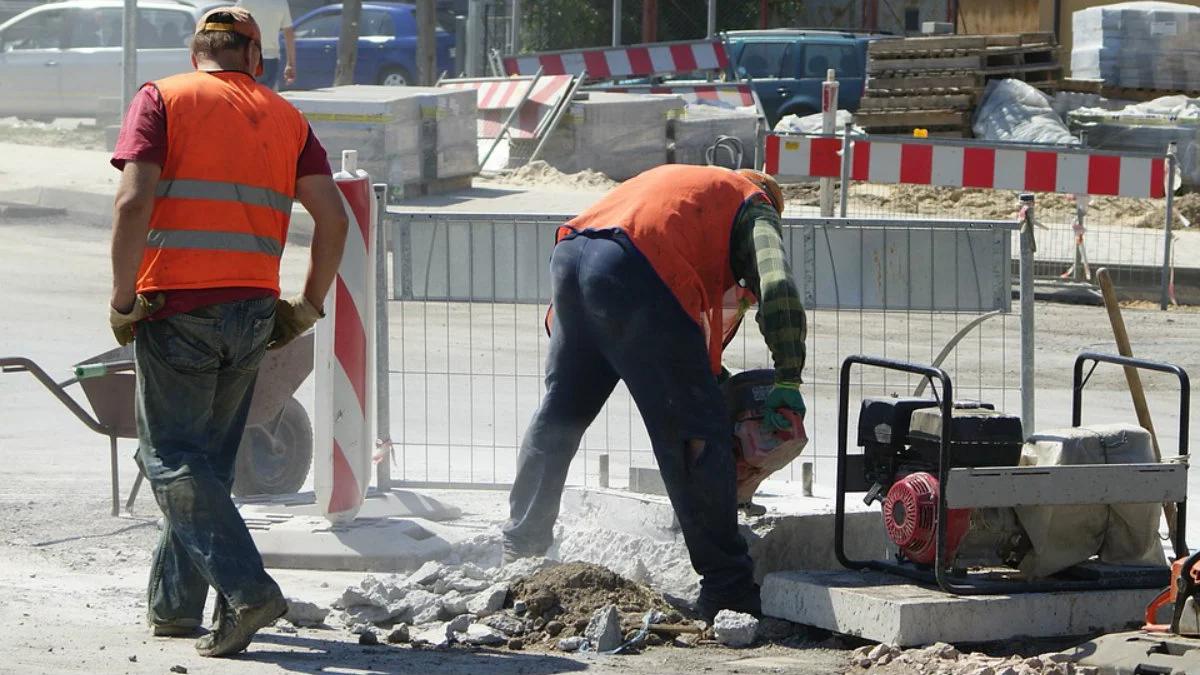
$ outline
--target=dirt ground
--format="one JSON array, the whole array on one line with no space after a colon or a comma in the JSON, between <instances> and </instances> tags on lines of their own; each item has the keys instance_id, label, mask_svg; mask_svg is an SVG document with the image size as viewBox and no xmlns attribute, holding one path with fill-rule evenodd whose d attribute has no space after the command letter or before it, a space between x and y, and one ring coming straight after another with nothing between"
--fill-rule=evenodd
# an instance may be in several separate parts
<instances>
[{"instance_id":1,"label":"dirt ground","mask_svg":"<svg viewBox=\"0 0 1200 675\"><path fill-rule=\"evenodd\" d=\"M605 657L510 651L433 651L391 646L361 647L353 636L340 631L301 629L295 635L268 629L243 657L225 662L198 659L189 640L151 638L143 624L145 578L156 533L156 509L143 493L132 517L110 518L107 441L85 428L25 374L2 374L0 380L0 569L0 634L5 639L0 673L91 672L165 673L175 665L194 673L236 672L367 673L395 672L468 673L652 672L657 673L734 672L790 672L808 674L847 672L850 644L823 642L823 636L748 650L655 648L637 656ZM6 313L0 324L0 355L30 355L60 375L75 361L108 348L112 340L104 320L109 281L106 230L50 220L0 221L0 305ZM1061 371L1070 353L1081 345L1107 349L1111 341L1099 309L1039 304L1039 366ZM1200 336L1200 314L1131 311L1126 319L1142 354L1175 361L1200 373L1195 347ZM326 602L361 576L351 574L278 571L277 576L289 595ZM284 260L284 287L299 286L307 250L289 245ZM122 485L127 489L134 476L129 442L120 449ZM1147 381L1152 400L1171 395L1169 383ZM1101 391L1117 391L1119 373L1097 377ZM1169 429L1173 422L1165 415L1161 425ZM1065 391L1051 398L1057 406Z\"/></svg>"}]
</instances>

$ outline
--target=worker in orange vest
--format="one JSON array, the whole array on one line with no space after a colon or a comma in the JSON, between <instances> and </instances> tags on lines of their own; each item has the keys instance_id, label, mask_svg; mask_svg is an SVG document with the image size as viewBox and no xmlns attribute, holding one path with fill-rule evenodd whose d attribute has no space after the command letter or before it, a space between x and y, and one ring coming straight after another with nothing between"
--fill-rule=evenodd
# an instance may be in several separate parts
<instances>
[{"instance_id":1,"label":"worker in orange vest","mask_svg":"<svg viewBox=\"0 0 1200 675\"><path fill-rule=\"evenodd\" d=\"M805 407L799 388L804 359L805 317L783 248L780 221L784 197L773 178L757 171L668 164L631 178L559 230L551 261L552 312L546 317L551 339L546 366L546 394L523 439L504 533L505 559L544 554L549 547L569 466L585 431L620 380L624 380L645 422L659 469L682 530L694 568L702 576L698 611L709 621L723 608L759 615L760 600L746 543L738 532L732 428L719 385L722 351L751 301L761 299L758 320L776 365L776 382L766 401L765 425L777 430L791 426L780 410L789 409L803 415Z\"/></svg>"},{"instance_id":2,"label":"worker in orange vest","mask_svg":"<svg viewBox=\"0 0 1200 675\"><path fill-rule=\"evenodd\" d=\"M222 7L207 12L198 22L191 46L195 71L143 85L127 111L111 163L122 172L114 208L110 321L119 344L134 343L137 381L136 414L139 442L136 458L165 517L152 564L148 592L148 620L156 636L187 636L198 632L209 586L216 589L217 603L212 630L195 644L202 656L226 656L245 650L255 632L283 615L288 607L277 583L265 572L262 560L230 496L236 453L244 430L257 371L265 349L281 347L317 322L340 261L348 222L325 152L298 110L253 78L261 69L261 33L251 14L242 8ZM293 199L300 199L315 223L307 281L302 294L279 300L279 264L286 240Z\"/></svg>"}]
</instances>

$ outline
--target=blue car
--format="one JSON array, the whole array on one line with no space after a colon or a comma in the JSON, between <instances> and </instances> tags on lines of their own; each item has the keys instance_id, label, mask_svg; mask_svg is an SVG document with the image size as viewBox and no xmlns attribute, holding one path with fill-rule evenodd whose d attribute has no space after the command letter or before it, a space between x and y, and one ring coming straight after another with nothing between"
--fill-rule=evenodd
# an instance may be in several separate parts
<instances>
[{"instance_id":1,"label":"blue car","mask_svg":"<svg viewBox=\"0 0 1200 675\"><path fill-rule=\"evenodd\" d=\"M827 69L833 68L839 81L838 108L852 111L857 110L864 90L868 42L884 36L840 31L773 29L763 30L731 31L726 34L730 51L730 64L734 77L751 77L769 122L773 126L784 116L791 114L804 115L820 112L822 84L826 77Z\"/></svg>"},{"instance_id":2,"label":"blue car","mask_svg":"<svg viewBox=\"0 0 1200 675\"><path fill-rule=\"evenodd\" d=\"M417 35L415 9L411 4L389 3L363 3L354 82L358 84L403 86L415 82ZM286 89L311 89L332 86L336 69L338 40L341 28L342 6L338 4L318 8L300 17L294 24L296 40L296 81ZM439 72L452 70L454 62L454 36L439 27L436 33L437 68ZM284 49L281 38L281 54Z\"/></svg>"}]
</instances>

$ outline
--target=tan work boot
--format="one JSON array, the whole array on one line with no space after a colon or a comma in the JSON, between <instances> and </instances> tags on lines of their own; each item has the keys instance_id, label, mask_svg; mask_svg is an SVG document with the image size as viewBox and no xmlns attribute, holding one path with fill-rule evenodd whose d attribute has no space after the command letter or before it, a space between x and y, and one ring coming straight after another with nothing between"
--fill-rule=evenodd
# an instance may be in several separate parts
<instances>
[{"instance_id":1,"label":"tan work boot","mask_svg":"<svg viewBox=\"0 0 1200 675\"><path fill-rule=\"evenodd\" d=\"M196 643L196 650L202 657L220 657L234 655L246 649L257 631L272 624L279 618L285 615L288 609L286 601L281 594L277 594L263 604L235 608L222 598L218 602L219 616L210 633L198 639Z\"/></svg>"}]
</instances>

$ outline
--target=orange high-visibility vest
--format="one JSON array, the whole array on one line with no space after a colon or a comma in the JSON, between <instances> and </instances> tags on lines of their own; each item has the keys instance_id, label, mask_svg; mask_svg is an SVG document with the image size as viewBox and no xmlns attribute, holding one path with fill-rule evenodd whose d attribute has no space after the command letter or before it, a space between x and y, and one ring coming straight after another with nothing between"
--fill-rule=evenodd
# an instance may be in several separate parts
<instances>
[{"instance_id":1,"label":"orange high-visibility vest","mask_svg":"<svg viewBox=\"0 0 1200 675\"><path fill-rule=\"evenodd\" d=\"M737 284L730 263L730 239L736 219L750 199L770 200L761 190L747 179L725 168L687 165L664 165L645 172L623 183L583 213L558 229L558 241L575 231L618 228L623 230L675 296L681 306L698 324L705 335L713 374L720 373L722 348L736 330L746 305L754 303L753 295Z\"/></svg>"},{"instance_id":2,"label":"orange high-visibility vest","mask_svg":"<svg viewBox=\"0 0 1200 675\"><path fill-rule=\"evenodd\" d=\"M297 163L308 136L308 123L294 106L246 74L235 72L190 72L154 82L166 109L167 155L157 187L145 251L137 279L138 293L161 290L251 287L279 291L279 264L286 239L295 189Z\"/></svg>"}]
</instances>

